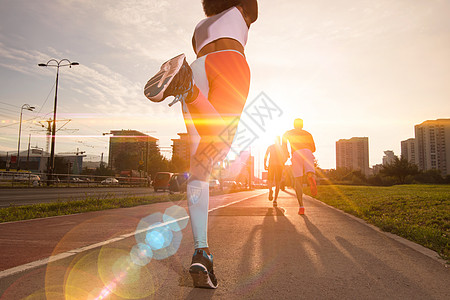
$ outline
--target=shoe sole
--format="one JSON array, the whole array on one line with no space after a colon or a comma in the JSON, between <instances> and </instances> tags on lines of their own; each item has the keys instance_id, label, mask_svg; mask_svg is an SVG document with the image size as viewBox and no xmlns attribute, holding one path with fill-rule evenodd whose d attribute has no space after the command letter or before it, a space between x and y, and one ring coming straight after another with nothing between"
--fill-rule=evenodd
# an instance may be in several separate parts
<instances>
[{"instance_id":1,"label":"shoe sole","mask_svg":"<svg viewBox=\"0 0 450 300\"><path fill-rule=\"evenodd\" d=\"M194 286L194 287L203 288L215 289L219 286L213 284L208 273L208 272L204 266L200 264L194 264L190 266L189 272L193 280Z\"/></svg>"},{"instance_id":2,"label":"shoe sole","mask_svg":"<svg viewBox=\"0 0 450 300\"><path fill-rule=\"evenodd\" d=\"M155 102L160 102L165 99L164 94L165 91L181 68L185 59L185 54L181 54L162 64L159 72L150 79L147 83L144 88L144 94L150 101Z\"/></svg>"}]
</instances>

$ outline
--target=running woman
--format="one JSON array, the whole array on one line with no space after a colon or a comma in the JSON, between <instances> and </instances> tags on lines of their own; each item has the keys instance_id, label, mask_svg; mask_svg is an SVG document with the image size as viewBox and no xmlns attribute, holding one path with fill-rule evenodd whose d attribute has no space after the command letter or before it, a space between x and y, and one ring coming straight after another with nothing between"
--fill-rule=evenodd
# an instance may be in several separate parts
<instances>
[{"instance_id":1,"label":"running woman","mask_svg":"<svg viewBox=\"0 0 450 300\"><path fill-rule=\"evenodd\" d=\"M267 177L269 192L269 201L275 200L273 202L273 206L277 206L277 200L280 188L284 165L285 161L283 152L279 136L277 136L274 143L267 148L266 153L264 159L264 166L265 170L268 170L268 179ZM275 184L275 197L273 197L273 192L272 188ZM266 164L268 160L268 165Z\"/></svg>"},{"instance_id":2,"label":"running woman","mask_svg":"<svg viewBox=\"0 0 450 300\"><path fill-rule=\"evenodd\" d=\"M181 100L183 115L189 136L191 152L190 177L187 189L188 206L194 239L195 250L189 271L193 279L195 287L217 288L218 284L213 269L213 257L207 244L207 232L209 197L209 178L213 165L224 158L228 153L236 130L227 130L227 126L239 120L248 95L250 82L250 72L244 52L250 26L258 18L258 6L256 0L201 0L206 18L199 22L194 31L192 43L197 59L189 66L186 61L184 53L162 64L160 71L150 79L144 90L145 95L153 102L160 102L170 95L176 97L169 106Z\"/></svg>"},{"instance_id":3,"label":"running woman","mask_svg":"<svg viewBox=\"0 0 450 300\"><path fill-rule=\"evenodd\" d=\"M315 143L311 134L303 129L303 119L295 119L294 124L294 129L288 131L283 135L282 144L284 150L289 158L289 154L287 144L289 142L291 149L291 155L292 171L294 179L294 186L299 206L298 214L302 216L305 212L303 204L303 192L302 188L303 182L302 178L304 174L307 174L307 179L310 186L312 195L315 196L317 192L316 182L314 176L315 173L314 162Z\"/></svg>"}]
</instances>

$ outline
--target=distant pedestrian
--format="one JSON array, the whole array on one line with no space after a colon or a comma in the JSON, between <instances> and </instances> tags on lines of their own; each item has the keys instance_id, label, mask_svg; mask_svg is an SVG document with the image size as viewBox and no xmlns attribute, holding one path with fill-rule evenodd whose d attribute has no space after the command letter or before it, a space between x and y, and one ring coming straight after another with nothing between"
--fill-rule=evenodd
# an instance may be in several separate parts
<instances>
[{"instance_id":1,"label":"distant pedestrian","mask_svg":"<svg viewBox=\"0 0 450 300\"><path fill-rule=\"evenodd\" d=\"M269 199L270 201L274 200L273 206L277 206L277 200L279 192L285 160L282 147L279 136L277 136L274 144L270 145L267 149L264 159L264 167L268 172L268 179L267 177L269 192ZM273 197L273 191L272 189L275 184L275 197Z\"/></svg>"},{"instance_id":2,"label":"distant pedestrian","mask_svg":"<svg viewBox=\"0 0 450 300\"><path fill-rule=\"evenodd\" d=\"M302 216L305 212L303 204L303 190L302 188L303 182L302 178L306 173L307 179L311 189L311 193L314 197L317 193L316 181L314 177L315 173L314 162L314 153L316 149L312 135L303 129L303 119L295 119L294 124L294 129L287 131L283 136L282 146L287 157L291 157L292 167L292 171L294 179L293 185L296 192L299 208L298 214ZM290 156L287 144L289 142L291 150Z\"/></svg>"}]
</instances>

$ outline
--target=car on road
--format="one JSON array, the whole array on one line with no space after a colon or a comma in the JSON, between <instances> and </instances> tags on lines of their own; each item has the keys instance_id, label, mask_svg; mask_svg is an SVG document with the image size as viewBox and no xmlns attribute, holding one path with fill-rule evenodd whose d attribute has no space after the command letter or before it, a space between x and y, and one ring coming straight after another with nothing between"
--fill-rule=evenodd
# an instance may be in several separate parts
<instances>
[{"instance_id":1,"label":"car on road","mask_svg":"<svg viewBox=\"0 0 450 300\"><path fill-rule=\"evenodd\" d=\"M212 190L219 190L220 188L220 184L219 180L215 179L209 181L209 189Z\"/></svg>"},{"instance_id":2,"label":"car on road","mask_svg":"<svg viewBox=\"0 0 450 300\"><path fill-rule=\"evenodd\" d=\"M41 178L37 175L29 172L15 172L4 171L0 172L0 181L4 181L25 182L29 182L33 184L33 186L37 186L40 185Z\"/></svg>"},{"instance_id":3,"label":"car on road","mask_svg":"<svg viewBox=\"0 0 450 300\"><path fill-rule=\"evenodd\" d=\"M169 182L171 178L173 175L173 173L169 172L159 172L157 173L156 173L155 177L152 183L153 187L155 192L158 192L160 190L165 191L169 191Z\"/></svg>"},{"instance_id":4,"label":"car on road","mask_svg":"<svg viewBox=\"0 0 450 300\"><path fill-rule=\"evenodd\" d=\"M106 179L101 181L101 184L106 185L118 185L119 183L120 182L116 179L111 177L112 178L106 178Z\"/></svg>"},{"instance_id":5,"label":"car on road","mask_svg":"<svg viewBox=\"0 0 450 300\"><path fill-rule=\"evenodd\" d=\"M169 181L169 192L172 193L178 192L182 193L186 192L187 188L187 181L189 177L189 173L177 173L173 174Z\"/></svg>"},{"instance_id":6,"label":"car on road","mask_svg":"<svg viewBox=\"0 0 450 300\"><path fill-rule=\"evenodd\" d=\"M224 181L223 184L223 188L228 191L234 191L238 189L238 183L237 185L236 181Z\"/></svg>"}]
</instances>

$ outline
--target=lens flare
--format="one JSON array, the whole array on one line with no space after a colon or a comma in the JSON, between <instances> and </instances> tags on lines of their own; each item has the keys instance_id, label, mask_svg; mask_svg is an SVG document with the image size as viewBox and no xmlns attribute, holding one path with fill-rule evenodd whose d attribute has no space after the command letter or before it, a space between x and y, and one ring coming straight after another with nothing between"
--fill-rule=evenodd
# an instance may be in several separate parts
<instances>
[{"instance_id":1,"label":"lens flare","mask_svg":"<svg viewBox=\"0 0 450 300\"><path fill-rule=\"evenodd\" d=\"M103 285L103 283L97 275L96 265L97 257L100 251L94 251L79 255L74 260L71 266L67 269L66 278L64 284L64 291L65 299L68 300L85 299L92 298L91 291L96 288Z\"/></svg>"},{"instance_id":2,"label":"lens flare","mask_svg":"<svg viewBox=\"0 0 450 300\"><path fill-rule=\"evenodd\" d=\"M157 271L152 269L152 264L148 264L144 266L139 266L133 262L129 251L128 250L103 247L98 256L98 273L103 283L101 292L97 294L95 299L101 299L110 294L113 294L122 298L129 299L147 298L155 292L154 273L159 275Z\"/></svg>"},{"instance_id":3,"label":"lens flare","mask_svg":"<svg viewBox=\"0 0 450 300\"><path fill-rule=\"evenodd\" d=\"M172 232L168 226L163 224L159 222L155 224L155 228L152 229L147 233L146 238L146 242L152 249L153 250L158 250L166 247L170 245L172 241L173 236Z\"/></svg>"},{"instance_id":4,"label":"lens flare","mask_svg":"<svg viewBox=\"0 0 450 300\"><path fill-rule=\"evenodd\" d=\"M163 222L167 224L171 230L177 232L182 230L187 226L189 219L186 209L176 205L175 205L166 209L164 214L163 217Z\"/></svg>"},{"instance_id":5,"label":"lens flare","mask_svg":"<svg viewBox=\"0 0 450 300\"><path fill-rule=\"evenodd\" d=\"M147 233L150 230L155 227L155 224L161 224L161 223L163 219L163 214L159 212L157 212L143 218L141 220L138 225L136 229L135 238L137 243L146 243L146 239Z\"/></svg>"},{"instance_id":6,"label":"lens flare","mask_svg":"<svg viewBox=\"0 0 450 300\"><path fill-rule=\"evenodd\" d=\"M147 244L139 243L133 247L130 253L130 257L134 264L138 265L139 266L144 266L148 264L151 260L153 256L153 254L152 250Z\"/></svg>"}]
</instances>

